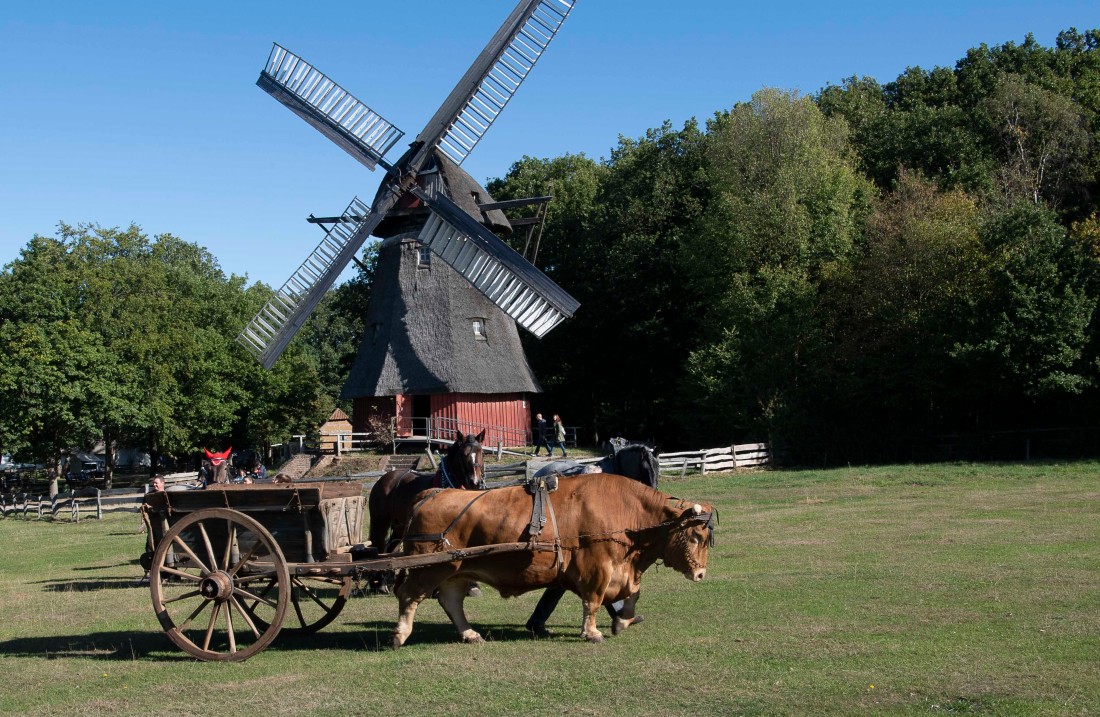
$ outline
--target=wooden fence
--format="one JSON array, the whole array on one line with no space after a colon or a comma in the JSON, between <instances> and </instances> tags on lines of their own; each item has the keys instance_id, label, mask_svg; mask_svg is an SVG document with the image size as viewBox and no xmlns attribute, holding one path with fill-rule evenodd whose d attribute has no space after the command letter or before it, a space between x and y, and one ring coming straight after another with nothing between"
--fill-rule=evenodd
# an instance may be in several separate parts
<instances>
[{"instance_id":1,"label":"wooden fence","mask_svg":"<svg viewBox=\"0 0 1100 717\"><path fill-rule=\"evenodd\" d=\"M743 468L765 468L770 462L770 455L767 443L753 443L704 450L659 454L658 459L661 472L679 471L682 477L689 470L697 470L702 473L733 470Z\"/></svg>"},{"instance_id":2,"label":"wooden fence","mask_svg":"<svg viewBox=\"0 0 1100 717\"><path fill-rule=\"evenodd\" d=\"M138 512L143 501L145 492L140 488L101 489L95 488L84 488L59 493L53 497L23 493L0 496L0 516L5 518L16 517L40 519L47 516L57 519L63 516L79 523L82 509L102 520L104 512L120 511Z\"/></svg>"}]
</instances>

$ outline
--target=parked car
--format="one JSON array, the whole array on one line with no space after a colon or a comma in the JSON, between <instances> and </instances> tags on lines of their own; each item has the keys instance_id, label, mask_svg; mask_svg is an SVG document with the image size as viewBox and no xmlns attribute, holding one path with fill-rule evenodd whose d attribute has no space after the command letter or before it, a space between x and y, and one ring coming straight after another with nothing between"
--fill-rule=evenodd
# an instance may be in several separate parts
<instances>
[{"instance_id":1,"label":"parked car","mask_svg":"<svg viewBox=\"0 0 1100 717\"><path fill-rule=\"evenodd\" d=\"M66 482L70 488L103 487L105 475L103 460L93 454L81 453L75 453L69 459L65 475Z\"/></svg>"}]
</instances>

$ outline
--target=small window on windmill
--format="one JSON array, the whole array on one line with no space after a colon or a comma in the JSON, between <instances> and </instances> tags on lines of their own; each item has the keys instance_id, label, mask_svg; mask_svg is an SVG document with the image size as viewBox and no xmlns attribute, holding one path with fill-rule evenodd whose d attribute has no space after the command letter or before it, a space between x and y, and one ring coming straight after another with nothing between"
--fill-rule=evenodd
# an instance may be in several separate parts
<instances>
[{"instance_id":1,"label":"small window on windmill","mask_svg":"<svg viewBox=\"0 0 1100 717\"><path fill-rule=\"evenodd\" d=\"M471 321L474 336L476 340L485 341L487 340L485 325L485 320L482 318L473 318Z\"/></svg>"},{"instance_id":2,"label":"small window on windmill","mask_svg":"<svg viewBox=\"0 0 1100 717\"><path fill-rule=\"evenodd\" d=\"M429 268L431 264L431 258L432 250L427 246L420 246L418 250L418 268Z\"/></svg>"}]
</instances>

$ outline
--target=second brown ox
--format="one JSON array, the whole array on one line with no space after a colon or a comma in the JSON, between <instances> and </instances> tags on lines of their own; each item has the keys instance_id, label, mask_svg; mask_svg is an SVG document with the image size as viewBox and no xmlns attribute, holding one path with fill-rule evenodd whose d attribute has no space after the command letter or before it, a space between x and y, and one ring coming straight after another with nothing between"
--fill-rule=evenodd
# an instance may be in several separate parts
<instances>
[{"instance_id":1,"label":"second brown ox","mask_svg":"<svg viewBox=\"0 0 1100 717\"><path fill-rule=\"evenodd\" d=\"M505 598L559 584L580 595L585 609L581 635L592 642L604 639L596 624L596 616L602 604L624 599L626 603L614 626L617 633L631 623L643 572L659 560L696 583L704 578L715 517L711 506L676 499L619 475L595 474L560 479L558 490L550 495L555 520L549 520L538 541L543 549L469 558L408 572L399 578L395 591L399 601L399 617L393 638L394 648L403 645L410 635L417 606L437 589L437 598L465 642L483 641L467 620L462 606L470 579L494 586ZM405 552L413 555L478 546L529 541L532 498L522 487L509 487L478 494L456 490L434 492L415 509L406 533ZM561 550L546 549L558 539Z\"/></svg>"}]
</instances>

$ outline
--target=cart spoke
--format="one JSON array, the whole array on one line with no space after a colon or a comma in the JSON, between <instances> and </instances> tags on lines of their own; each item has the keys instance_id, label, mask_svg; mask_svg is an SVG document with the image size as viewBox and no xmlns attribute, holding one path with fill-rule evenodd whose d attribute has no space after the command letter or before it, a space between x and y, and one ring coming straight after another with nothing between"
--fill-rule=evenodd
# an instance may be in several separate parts
<instances>
[{"instance_id":1,"label":"cart spoke","mask_svg":"<svg viewBox=\"0 0 1100 717\"><path fill-rule=\"evenodd\" d=\"M229 521L229 529L222 564L227 570L230 564L230 558L233 545L236 543L237 535L237 527L235 523Z\"/></svg>"},{"instance_id":2,"label":"cart spoke","mask_svg":"<svg viewBox=\"0 0 1100 717\"><path fill-rule=\"evenodd\" d=\"M225 605L225 617L227 629L227 635L229 643L229 649L230 653L235 653L237 650L235 635L231 616L232 611L229 605Z\"/></svg>"},{"instance_id":3,"label":"cart spoke","mask_svg":"<svg viewBox=\"0 0 1100 717\"><path fill-rule=\"evenodd\" d=\"M258 542L251 547L246 555L242 557L232 569L228 571L230 576L235 576L238 572L246 563L252 559L259 547L260 547Z\"/></svg>"},{"instance_id":4,"label":"cart spoke","mask_svg":"<svg viewBox=\"0 0 1100 717\"><path fill-rule=\"evenodd\" d=\"M173 540L175 544L179 545L182 549L190 558L202 572L204 577L212 571L205 566L203 562L181 538L177 535Z\"/></svg>"},{"instance_id":5,"label":"cart spoke","mask_svg":"<svg viewBox=\"0 0 1100 717\"><path fill-rule=\"evenodd\" d=\"M275 578L271 578L267 584L259 591L258 596L246 591L242 591L243 595L248 595L252 600L252 604L247 606L256 619L262 619L256 614L255 610L260 603L262 598L266 597L272 588L276 586L278 582ZM240 590L238 582L235 586L235 590Z\"/></svg>"},{"instance_id":6,"label":"cart spoke","mask_svg":"<svg viewBox=\"0 0 1100 717\"><path fill-rule=\"evenodd\" d=\"M211 570L218 570L218 565L214 551L207 531L203 522L200 521L196 524L200 533L210 561Z\"/></svg>"},{"instance_id":7,"label":"cart spoke","mask_svg":"<svg viewBox=\"0 0 1100 717\"><path fill-rule=\"evenodd\" d=\"M186 630L189 625L212 601L205 598L200 605L181 623L178 629L181 633Z\"/></svg>"},{"instance_id":8,"label":"cart spoke","mask_svg":"<svg viewBox=\"0 0 1100 717\"><path fill-rule=\"evenodd\" d=\"M261 633L241 603L240 603L235 597L230 596L229 603L236 608L256 638L260 637Z\"/></svg>"},{"instance_id":9,"label":"cart spoke","mask_svg":"<svg viewBox=\"0 0 1100 717\"><path fill-rule=\"evenodd\" d=\"M164 605L176 602L193 597L201 595L200 591L196 590L187 592L175 597L161 600Z\"/></svg>"},{"instance_id":10,"label":"cart spoke","mask_svg":"<svg viewBox=\"0 0 1100 717\"><path fill-rule=\"evenodd\" d=\"M200 583L202 578L180 570L166 566L162 566L160 571L180 578Z\"/></svg>"},{"instance_id":11,"label":"cart spoke","mask_svg":"<svg viewBox=\"0 0 1100 717\"><path fill-rule=\"evenodd\" d=\"M273 608L277 607L277 605L262 595L257 595L235 586L233 593L242 597L254 601L250 609L254 611L257 604L262 603Z\"/></svg>"},{"instance_id":12,"label":"cart spoke","mask_svg":"<svg viewBox=\"0 0 1100 717\"><path fill-rule=\"evenodd\" d=\"M210 643L220 611L221 606L220 603L215 603L208 626L202 648L205 651L209 651L209 647Z\"/></svg>"},{"instance_id":13,"label":"cart spoke","mask_svg":"<svg viewBox=\"0 0 1100 717\"><path fill-rule=\"evenodd\" d=\"M330 606L326 605L310 588L303 584L299 584L300 587L310 599L324 610L326 611L330 609Z\"/></svg>"}]
</instances>

